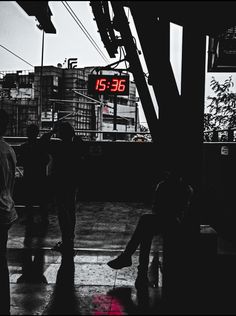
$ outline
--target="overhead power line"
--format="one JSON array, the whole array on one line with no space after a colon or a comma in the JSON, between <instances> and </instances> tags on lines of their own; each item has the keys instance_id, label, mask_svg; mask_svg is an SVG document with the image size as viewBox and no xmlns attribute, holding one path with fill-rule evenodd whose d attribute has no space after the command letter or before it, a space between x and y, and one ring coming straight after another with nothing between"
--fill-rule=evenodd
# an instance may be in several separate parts
<instances>
[{"instance_id":1,"label":"overhead power line","mask_svg":"<svg viewBox=\"0 0 236 316\"><path fill-rule=\"evenodd\" d=\"M70 14L80 28L91 43L100 55L104 60L107 64L108 62L108 60L99 47L87 30L76 14L67 2L68 1L62 1L62 3Z\"/></svg>"},{"instance_id":2,"label":"overhead power line","mask_svg":"<svg viewBox=\"0 0 236 316\"><path fill-rule=\"evenodd\" d=\"M96 48L100 53L103 57L102 57L107 64L109 61L104 54L93 38L88 31L76 14L70 6L66 0L65 2L66 4L70 10L73 14L76 19L80 25L82 30L88 38L93 44L92 45L94 44Z\"/></svg>"},{"instance_id":3,"label":"overhead power line","mask_svg":"<svg viewBox=\"0 0 236 316\"><path fill-rule=\"evenodd\" d=\"M76 14L67 2L68 1L62 1L62 3L74 20L83 32L90 42L94 47L106 63L110 62L108 60L97 44L92 37L85 27Z\"/></svg>"},{"instance_id":4,"label":"overhead power line","mask_svg":"<svg viewBox=\"0 0 236 316\"><path fill-rule=\"evenodd\" d=\"M20 59L24 62L28 64L29 65L34 68L34 66L19 56L4 46L0 44L0 46L15 56Z\"/></svg>"}]
</instances>

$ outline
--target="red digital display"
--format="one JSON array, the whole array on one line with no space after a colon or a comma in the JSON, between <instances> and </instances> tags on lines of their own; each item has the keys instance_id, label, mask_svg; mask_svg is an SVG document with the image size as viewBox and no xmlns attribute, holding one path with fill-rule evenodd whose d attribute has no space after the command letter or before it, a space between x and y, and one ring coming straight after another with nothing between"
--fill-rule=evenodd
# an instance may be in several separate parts
<instances>
[{"instance_id":1,"label":"red digital display","mask_svg":"<svg viewBox=\"0 0 236 316\"><path fill-rule=\"evenodd\" d=\"M91 75L89 76L88 87L88 92L92 94L97 94L95 93L102 94L108 94L113 95L117 94L122 95L128 95L129 93L129 76L125 76L97 75Z\"/></svg>"}]
</instances>

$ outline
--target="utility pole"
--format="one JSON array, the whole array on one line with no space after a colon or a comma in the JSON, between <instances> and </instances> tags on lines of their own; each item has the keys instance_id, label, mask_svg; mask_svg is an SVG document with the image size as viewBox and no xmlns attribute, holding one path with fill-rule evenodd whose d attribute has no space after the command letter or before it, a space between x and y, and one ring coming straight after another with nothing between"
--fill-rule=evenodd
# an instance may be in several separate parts
<instances>
[{"instance_id":1,"label":"utility pole","mask_svg":"<svg viewBox=\"0 0 236 316\"><path fill-rule=\"evenodd\" d=\"M52 130L54 126L54 122L55 108L55 102L52 102Z\"/></svg>"},{"instance_id":2,"label":"utility pole","mask_svg":"<svg viewBox=\"0 0 236 316\"><path fill-rule=\"evenodd\" d=\"M113 119L113 127L114 135L113 140L116 141L117 139L117 132L116 134L117 130L117 97L115 94L113 100L114 104L114 108Z\"/></svg>"},{"instance_id":3,"label":"utility pole","mask_svg":"<svg viewBox=\"0 0 236 316\"><path fill-rule=\"evenodd\" d=\"M136 101L135 106L135 132L137 132L138 120L138 105Z\"/></svg>"},{"instance_id":4,"label":"utility pole","mask_svg":"<svg viewBox=\"0 0 236 316\"><path fill-rule=\"evenodd\" d=\"M102 95L101 94L101 99L100 99L102 103L100 105L100 131L102 132L103 128L103 113L104 103L103 105L104 100L104 96ZM103 139L103 133L101 133L100 134L99 138L100 140L101 142Z\"/></svg>"},{"instance_id":5,"label":"utility pole","mask_svg":"<svg viewBox=\"0 0 236 316\"><path fill-rule=\"evenodd\" d=\"M44 30L42 30L42 45L41 62L40 79L40 97L39 114L39 123L41 129L42 126L41 117L42 113L43 103L43 66L44 50ZM40 29L40 26L39 27Z\"/></svg>"}]
</instances>

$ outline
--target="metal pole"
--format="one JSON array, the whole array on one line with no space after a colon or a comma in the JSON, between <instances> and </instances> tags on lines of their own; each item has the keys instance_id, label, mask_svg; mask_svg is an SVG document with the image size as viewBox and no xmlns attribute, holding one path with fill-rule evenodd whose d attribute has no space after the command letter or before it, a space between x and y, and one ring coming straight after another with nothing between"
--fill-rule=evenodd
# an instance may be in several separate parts
<instances>
[{"instance_id":1,"label":"metal pole","mask_svg":"<svg viewBox=\"0 0 236 316\"><path fill-rule=\"evenodd\" d=\"M16 122L17 126L16 124L16 135L19 136L19 106L17 103L16 109L16 113L17 117Z\"/></svg>"},{"instance_id":2,"label":"metal pole","mask_svg":"<svg viewBox=\"0 0 236 316\"><path fill-rule=\"evenodd\" d=\"M94 103L100 103L101 105L102 102L93 98L81 93L80 93L74 89L70 89L77 94L82 96L90 100L94 101Z\"/></svg>"},{"instance_id":3,"label":"metal pole","mask_svg":"<svg viewBox=\"0 0 236 316\"><path fill-rule=\"evenodd\" d=\"M104 130L103 129L103 110L104 106L103 101L104 101L104 97L105 96L101 95L101 101L102 103L100 105L100 131ZM100 133L100 141L104 140L103 139L103 135L104 134Z\"/></svg>"},{"instance_id":4,"label":"metal pole","mask_svg":"<svg viewBox=\"0 0 236 316\"><path fill-rule=\"evenodd\" d=\"M40 79L40 98L39 115L39 122L40 128L42 124L41 120L41 117L43 105L43 66L44 50L44 30L42 30L42 45L41 62Z\"/></svg>"},{"instance_id":5,"label":"metal pole","mask_svg":"<svg viewBox=\"0 0 236 316\"><path fill-rule=\"evenodd\" d=\"M157 125L157 116L146 80L143 74L143 68L141 62L137 53L137 48L133 39L133 37L125 11L123 6L125 2L121 1L111 1L112 8L115 16L120 16L117 22L118 24L119 31L122 37L122 43L125 48L126 55L130 64L134 78L139 94L142 103L145 104L144 110L146 118L148 122L153 139L155 143L159 142L158 136ZM132 1L128 2L132 4Z\"/></svg>"},{"instance_id":6,"label":"metal pole","mask_svg":"<svg viewBox=\"0 0 236 316\"><path fill-rule=\"evenodd\" d=\"M138 118L138 105L139 104L135 103L135 132L137 132Z\"/></svg>"},{"instance_id":7,"label":"metal pole","mask_svg":"<svg viewBox=\"0 0 236 316\"><path fill-rule=\"evenodd\" d=\"M118 96L114 95L114 100L113 98L114 106L113 121L113 131L117 131L117 97ZM117 134L115 132L114 136L114 140L115 142L117 138Z\"/></svg>"},{"instance_id":8,"label":"metal pole","mask_svg":"<svg viewBox=\"0 0 236 316\"><path fill-rule=\"evenodd\" d=\"M55 108L55 104L53 101L52 106L52 129L54 125L54 118Z\"/></svg>"}]
</instances>

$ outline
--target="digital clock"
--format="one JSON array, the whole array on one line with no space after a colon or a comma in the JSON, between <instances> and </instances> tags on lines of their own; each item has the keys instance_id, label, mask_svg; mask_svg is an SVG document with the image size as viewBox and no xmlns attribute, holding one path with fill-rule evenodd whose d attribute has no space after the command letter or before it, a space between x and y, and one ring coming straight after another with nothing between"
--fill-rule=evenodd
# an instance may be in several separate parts
<instances>
[{"instance_id":1,"label":"digital clock","mask_svg":"<svg viewBox=\"0 0 236 316\"><path fill-rule=\"evenodd\" d=\"M129 76L105 75L89 75L88 82L88 93L95 94L99 94L118 95L129 95Z\"/></svg>"}]
</instances>

